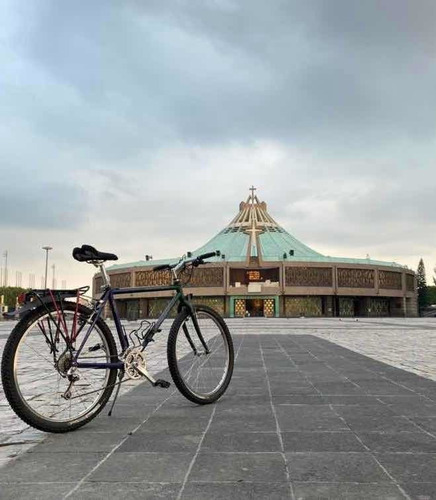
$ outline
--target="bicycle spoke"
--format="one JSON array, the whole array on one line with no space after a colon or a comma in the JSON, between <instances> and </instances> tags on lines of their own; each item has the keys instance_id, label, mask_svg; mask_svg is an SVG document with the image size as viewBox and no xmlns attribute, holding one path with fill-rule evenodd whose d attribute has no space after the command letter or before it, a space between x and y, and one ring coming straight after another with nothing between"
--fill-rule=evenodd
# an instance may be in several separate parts
<instances>
[{"instance_id":1,"label":"bicycle spoke","mask_svg":"<svg viewBox=\"0 0 436 500\"><path fill-rule=\"evenodd\" d=\"M61 312L53 326L53 319L47 315L36 320L34 324L30 325L17 347L15 376L20 388L20 393L27 406L36 414L43 418L55 421L66 421L75 420L90 412L101 397L108 383L109 369L103 370L98 370L90 368L82 368L76 369L79 379L70 386L71 396L68 400L63 398L71 383L66 376L70 360L72 356L66 346L57 353L56 362L43 353L49 349L43 329L51 336L56 335L63 339L64 335L59 328L67 332L71 330L72 321L74 317L74 312L68 309ZM78 360L87 361L98 359L110 361L109 350L106 340L96 325L91 331L87 342L88 346L102 345L100 352L92 352L88 357L85 352ZM58 370L64 370L62 377ZM78 333L82 332L79 327ZM52 332L56 328L56 333Z\"/></svg>"},{"instance_id":2,"label":"bicycle spoke","mask_svg":"<svg viewBox=\"0 0 436 500\"><path fill-rule=\"evenodd\" d=\"M31 350L39 357L43 359L49 363L49 364L53 364L53 360L47 358L40 353L32 347L30 345L26 344L23 346Z\"/></svg>"},{"instance_id":3,"label":"bicycle spoke","mask_svg":"<svg viewBox=\"0 0 436 500\"><path fill-rule=\"evenodd\" d=\"M228 354L226 340L223 333L217 323L213 318L206 313L200 312L197 316L197 320L204 343L200 341L199 335L191 322L187 320L179 328L179 335L177 339L176 354L178 361L179 371L186 386L190 390L195 394L207 396L217 390L222 384L225 378L228 368ZM204 345L207 345L207 355Z\"/></svg>"}]
</instances>

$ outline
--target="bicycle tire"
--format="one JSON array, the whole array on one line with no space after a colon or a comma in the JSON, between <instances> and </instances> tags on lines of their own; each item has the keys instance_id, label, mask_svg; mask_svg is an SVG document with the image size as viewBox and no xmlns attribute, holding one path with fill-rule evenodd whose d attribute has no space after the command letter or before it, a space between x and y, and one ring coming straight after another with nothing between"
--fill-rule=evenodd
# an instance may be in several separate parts
<instances>
[{"instance_id":1,"label":"bicycle tire","mask_svg":"<svg viewBox=\"0 0 436 500\"><path fill-rule=\"evenodd\" d=\"M209 332L209 336L215 334L211 339L205 340L209 347L213 346L210 354L201 353L196 355L193 351L183 330L183 326L190 319L190 314L187 309L183 309L176 317L171 327L168 339L167 350L168 365L174 383L183 396L195 403L204 405L217 401L225 392L230 382L232 376L234 363L234 351L232 339L226 323L216 311L206 306L194 306L201 330L203 317L207 319L217 327L217 331ZM224 371L216 387L211 390L203 392L193 386L190 379L193 368L183 373L182 364L197 363L197 383L199 378L199 372L208 369L207 379L212 379L212 373L216 378L219 374L214 372L222 369L218 365L220 358L224 353L227 357L225 361ZM197 347L201 345L194 329L190 327L190 333L195 339ZM213 343L217 344L220 339L224 348L218 353L218 346L215 350ZM184 350L178 351L180 341L189 346ZM207 356L204 362L198 361L193 358ZM218 356L214 359L215 367L211 362L212 356ZM206 330L202 329L202 336L206 336ZM210 368L205 367L209 361Z\"/></svg>"},{"instance_id":2,"label":"bicycle tire","mask_svg":"<svg viewBox=\"0 0 436 500\"><path fill-rule=\"evenodd\" d=\"M97 416L108 401L111 395L116 381L117 369L107 369L105 374L106 378L102 385L101 392L87 411L83 411L79 416L69 419L58 420L51 418L47 418L30 406L30 400L25 398L23 394L24 388L19 385L17 370L17 360L20 356L21 345L28 335L30 339L39 341L38 332L32 334L32 328L44 321L44 318L48 318L47 310L43 307L39 307L22 318L12 331L6 343L2 358L1 373L3 386L6 397L14 412L26 423L35 428L46 432L61 433L72 431L84 425ZM90 339L94 331L98 331L99 336L105 344L102 349L105 353L106 358L113 360L117 358L117 348L110 329L100 317L96 323L97 329L92 330ZM91 316L93 311L86 306L78 305L78 316L83 321ZM76 303L62 302L64 320L66 312L72 312L76 310ZM54 304L49 304L48 310L56 314ZM83 396L78 395L74 400L78 398L83 406ZM59 374L54 376L60 377L59 371L53 366L53 371ZM93 372L101 372L106 371L100 369ZM53 393L57 399L58 394ZM87 385L83 381L81 385Z\"/></svg>"}]
</instances>

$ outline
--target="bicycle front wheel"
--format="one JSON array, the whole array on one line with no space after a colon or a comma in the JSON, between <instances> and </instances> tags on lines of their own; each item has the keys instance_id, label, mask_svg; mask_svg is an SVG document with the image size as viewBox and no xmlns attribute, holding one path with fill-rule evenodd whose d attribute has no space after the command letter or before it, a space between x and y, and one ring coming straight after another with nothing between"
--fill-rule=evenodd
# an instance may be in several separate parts
<instances>
[{"instance_id":1,"label":"bicycle front wheel","mask_svg":"<svg viewBox=\"0 0 436 500\"><path fill-rule=\"evenodd\" d=\"M117 369L108 369L78 368L71 377L69 370L76 348L80 346L91 323L92 310L81 305L76 309L76 304L65 302L56 307L52 304L47 308L41 307L25 316L16 326L9 337L4 349L2 363L2 381L5 394L12 408L19 417L28 424L40 430L48 432L64 432L71 431L87 423L101 411L111 395L116 378ZM91 331L78 359L79 362L96 363L108 363L117 357L116 347L112 334L103 320L99 319ZM76 340L70 343L70 339L77 335Z\"/></svg>"},{"instance_id":2,"label":"bicycle front wheel","mask_svg":"<svg viewBox=\"0 0 436 500\"><path fill-rule=\"evenodd\" d=\"M198 404L208 404L214 402L223 395L229 384L232 376L234 361L234 352L232 340L227 326L221 316L212 309L205 306L195 306L195 312L202 339L196 331L190 313L185 309L176 317L169 333L167 352L169 369L174 382L178 389L187 399Z\"/></svg>"}]
</instances>

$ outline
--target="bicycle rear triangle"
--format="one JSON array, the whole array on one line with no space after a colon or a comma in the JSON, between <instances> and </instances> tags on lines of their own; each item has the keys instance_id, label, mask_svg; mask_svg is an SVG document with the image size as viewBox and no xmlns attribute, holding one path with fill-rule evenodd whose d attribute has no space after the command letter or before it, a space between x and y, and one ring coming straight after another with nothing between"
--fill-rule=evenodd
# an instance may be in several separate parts
<instances>
[{"instance_id":1,"label":"bicycle rear triangle","mask_svg":"<svg viewBox=\"0 0 436 500\"><path fill-rule=\"evenodd\" d=\"M153 355L156 351L154 338L173 307L177 305L178 313L170 329L166 351L169 370L176 387L187 399L198 404L212 404L225 393L232 376L234 360L233 344L227 325L217 312L205 306L193 305L189 296L185 295L179 276L184 270L206 263L204 260L220 254L215 252L188 258L182 257L177 264L158 266L155 270L168 269L172 276L172 283L165 286L122 288L112 288L104 265L105 261L118 259L115 254L99 251L88 244L73 249L73 257L80 262L87 262L99 268L103 281L101 296L84 304L84 295L89 287L72 290L33 290L26 295L26 304L19 311L22 316L10 335L4 348L1 370L3 387L9 403L19 417L34 428L50 432L67 432L81 427L98 415L109 401L115 387L114 405L121 384L126 380L147 380L154 387L166 389L171 385L167 380L154 378L152 373ZM175 294L157 320L153 322L144 319L134 331L126 332L118 314L115 298L118 295L171 289ZM110 328L102 317L106 307L110 310L119 342L118 348Z\"/></svg>"}]
</instances>

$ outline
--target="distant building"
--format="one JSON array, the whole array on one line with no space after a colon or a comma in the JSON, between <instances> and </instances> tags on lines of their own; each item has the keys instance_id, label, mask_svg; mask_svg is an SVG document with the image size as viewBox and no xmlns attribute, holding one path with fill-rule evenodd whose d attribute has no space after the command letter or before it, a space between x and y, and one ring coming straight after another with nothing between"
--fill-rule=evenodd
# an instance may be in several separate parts
<instances>
[{"instance_id":1,"label":"distant building","mask_svg":"<svg viewBox=\"0 0 436 500\"><path fill-rule=\"evenodd\" d=\"M195 302L207 304L226 316L232 317L257 316L277 317L322 316L344 317L417 316L416 280L414 272L394 262L324 256L296 239L277 223L268 213L266 203L258 200L253 187L246 202L240 202L238 215L227 226L203 246L192 253L196 255L215 250L221 250L221 256L212 259L210 264L194 269L190 282L186 286L186 290L193 293ZM161 285L169 283L171 277L167 271L153 272L152 267L167 262L177 262L178 258L162 260L148 260L111 266L108 270L113 287L123 287ZM123 295L117 301L121 316L130 319L159 316L172 292L149 292L130 296ZM100 289L101 277L97 274L94 279L94 293Z\"/></svg>"}]
</instances>

